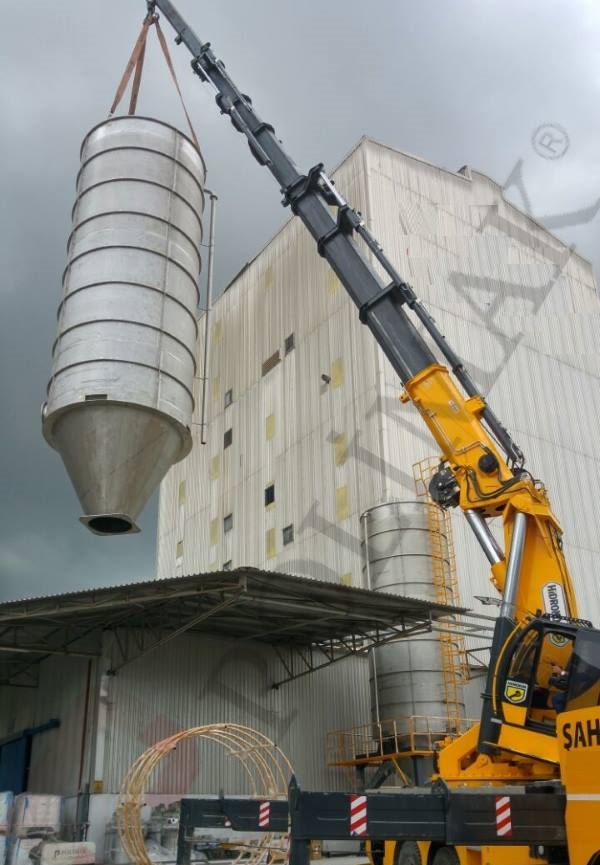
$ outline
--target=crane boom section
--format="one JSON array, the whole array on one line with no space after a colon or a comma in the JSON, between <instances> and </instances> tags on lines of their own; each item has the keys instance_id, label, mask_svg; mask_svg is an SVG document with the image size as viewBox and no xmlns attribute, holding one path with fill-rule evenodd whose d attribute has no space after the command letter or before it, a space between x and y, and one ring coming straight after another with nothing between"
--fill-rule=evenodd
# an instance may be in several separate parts
<instances>
[{"instance_id":1,"label":"crane boom section","mask_svg":"<svg viewBox=\"0 0 600 865\"><path fill-rule=\"evenodd\" d=\"M506 595L507 572L510 576L509 618L519 621L548 608L549 586L562 600L561 613L576 616L576 603L569 573L561 548L561 529L553 514L544 488L522 469L522 453L477 390L457 355L449 346L411 287L402 279L367 228L360 214L351 208L319 165L302 175L277 138L272 126L259 118L250 99L238 89L210 47L193 32L169 0L151 0L149 9L159 8L177 32L176 43L184 43L191 53L193 71L214 88L217 105L230 119L235 129L246 136L251 152L261 165L266 166L282 188L283 203L299 216L315 240L319 253L327 260L359 309L360 318L369 328L405 387L403 399L413 402L441 450L443 469L438 475L440 504L457 505L468 514L492 566L492 579L498 590ZM516 514L524 514L526 522L519 551L517 574L508 554L493 554L494 541L487 527L487 519L502 516L504 528L504 550L512 549ZM453 371L440 364L411 316L421 323ZM367 260L354 239L355 234L365 242L374 261ZM390 281L380 278L376 263L386 272ZM337 218L333 218L330 207L336 208Z\"/></svg>"},{"instance_id":2,"label":"crane boom section","mask_svg":"<svg viewBox=\"0 0 600 865\"><path fill-rule=\"evenodd\" d=\"M545 488L523 471L513 474L502 459L495 443L487 432L480 418L485 402L479 397L465 398L443 365L433 364L405 384L406 396L416 407L440 448L455 486L449 491L463 511L474 511L488 518L502 516L504 528L504 550L511 550L515 513L527 514L528 522L522 555L521 575L512 603L511 619L523 620L539 611L552 612L551 585L561 601L561 613L575 617L577 613L576 599L568 569L562 550L561 528L551 508ZM492 581L500 593L504 592L506 576L506 557L492 564Z\"/></svg>"}]
</instances>

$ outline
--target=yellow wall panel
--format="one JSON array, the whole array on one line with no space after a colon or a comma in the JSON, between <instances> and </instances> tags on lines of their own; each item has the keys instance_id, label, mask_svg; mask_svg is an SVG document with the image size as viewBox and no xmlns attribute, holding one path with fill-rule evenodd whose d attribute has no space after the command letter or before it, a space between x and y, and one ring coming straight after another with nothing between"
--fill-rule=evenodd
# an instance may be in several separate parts
<instances>
[{"instance_id":1,"label":"yellow wall panel","mask_svg":"<svg viewBox=\"0 0 600 865\"><path fill-rule=\"evenodd\" d=\"M338 521L346 519L349 515L348 489L346 485L336 488L335 495L336 517Z\"/></svg>"},{"instance_id":2,"label":"yellow wall panel","mask_svg":"<svg viewBox=\"0 0 600 865\"><path fill-rule=\"evenodd\" d=\"M328 289L331 295L336 294L341 284L337 276L334 271L330 269L327 276L328 284Z\"/></svg>"},{"instance_id":3,"label":"yellow wall panel","mask_svg":"<svg viewBox=\"0 0 600 865\"><path fill-rule=\"evenodd\" d=\"M221 472L221 459L219 454L218 454L210 460L209 469L209 476L211 481L217 480L220 476Z\"/></svg>"},{"instance_id":4,"label":"yellow wall panel","mask_svg":"<svg viewBox=\"0 0 600 865\"><path fill-rule=\"evenodd\" d=\"M348 453L347 437L346 433L341 433L336 435L334 441L334 460L336 466L341 466L346 462Z\"/></svg>"},{"instance_id":5,"label":"yellow wall panel","mask_svg":"<svg viewBox=\"0 0 600 865\"><path fill-rule=\"evenodd\" d=\"M276 532L275 528L271 528L266 531L265 535L265 539L266 559L272 559L276 554Z\"/></svg>"},{"instance_id":6,"label":"yellow wall panel","mask_svg":"<svg viewBox=\"0 0 600 865\"><path fill-rule=\"evenodd\" d=\"M344 366L342 358L338 358L333 361L331 368L331 387L336 388L341 387L344 383Z\"/></svg>"},{"instance_id":7,"label":"yellow wall panel","mask_svg":"<svg viewBox=\"0 0 600 865\"><path fill-rule=\"evenodd\" d=\"M270 264L265 270L264 275L264 285L267 290L273 287L275 281L273 268Z\"/></svg>"},{"instance_id":8,"label":"yellow wall panel","mask_svg":"<svg viewBox=\"0 0 600 865\"><path fill-rule=\"evenodd\" d=\"M273 439L275 435L276 423L274 414L271 414L266 417L265 426L265 431L266 439L269 440Z\"/></svg>"}]
</instances>

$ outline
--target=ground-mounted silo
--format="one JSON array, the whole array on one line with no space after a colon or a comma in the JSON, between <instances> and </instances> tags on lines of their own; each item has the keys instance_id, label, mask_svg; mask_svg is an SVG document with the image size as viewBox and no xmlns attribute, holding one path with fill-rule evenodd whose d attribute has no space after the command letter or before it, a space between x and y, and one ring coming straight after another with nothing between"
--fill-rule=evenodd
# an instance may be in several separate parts
<instances>
[{"instance_id":1,"label":"ground-mounted silo","mask_svg":"<svg viewBox=\"0 0 600 865\"><path fill-rule=\"evenodd\" d=\"M94 128L83 141L73 214L73 228L68 243L68 260L63 279L63 295L58 312L58 333L53 348L53 367L43 411L43 436L60 453L83 509L82 521L97 534L117 534L138 531L134 521L170 467L189 453L192 441L193 382L196 368L195 353L205 171L203 157L193 142L172 126L150 118L127 116L112 118Z\"/></svg>"},{"instance_id":2,"label":"ground-mounted silo","mask_svg":"<svg viewBox=\"0 0 600 865\"><path fill-rule=\"evenodd\" d=\"M448 668L448 658L439 633L430 632L388 643L374 650L371 657L372 718L384 738L392 736L404 747L409 747L413 733L418 733L417 744L424 745L424 736L432 733L435 739L447 732L451 732L457 716L465 717L461 691L450 685L449 678L454 672ZM394 501L373 507L363 514L363 555L366 584L374 590L437 603L445 600L443 583L451 577L445 521L436 519L438 506L428 501Z\"/></svg>"}]
</instances>

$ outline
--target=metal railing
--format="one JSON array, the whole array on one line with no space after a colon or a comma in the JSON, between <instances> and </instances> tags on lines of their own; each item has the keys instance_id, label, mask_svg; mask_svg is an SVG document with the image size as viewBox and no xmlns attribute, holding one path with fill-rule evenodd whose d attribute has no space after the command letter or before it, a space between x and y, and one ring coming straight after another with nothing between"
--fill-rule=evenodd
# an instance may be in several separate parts
<instances>
[{"instance_id":1,"label":"metal railing","mask_svg":"<svg viewBox=\"0 0 600 865\"><path fill-rule=\"evenodd\" d=\"M417 716L408 716L366 724L349 729L329 732L326 738L326 760L329 767L381 763L398 756L428 755L439 749L440 743L444 740L457 737L468 730L477 721L462 718L457 720L451 728L447 717Z\"/></svg>"}]
</instances>

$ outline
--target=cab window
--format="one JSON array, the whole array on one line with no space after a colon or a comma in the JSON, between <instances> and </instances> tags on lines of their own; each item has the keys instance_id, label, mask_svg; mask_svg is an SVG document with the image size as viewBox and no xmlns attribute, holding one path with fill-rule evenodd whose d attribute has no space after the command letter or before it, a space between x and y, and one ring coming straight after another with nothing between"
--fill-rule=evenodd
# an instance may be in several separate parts
<instances>
[{"instance_id":1,"label":"cab window","mask_svg":"<svg viewBox=\"0 0 600 865\"><path fill-rule=\"evenodd\" d=\"M540 638L539 631L532 630L527 633L514 653L509 670L509 677L527 684L531 684L533 679L536 659Z\"/></svg>"},{"instance_id":2,"label":"cab window","mask_svg":"<svg viewBox=\"0 0 600 865\"><path fill-rule=\"evenodd\" d=\"M556 714L565 710L571 674L573 647L573 641L571 637L557 630L534 628L526 633L512 658L505 687L504 698L507 702L526 709L525 724L548 733L554 730Z\"/></svg>"},{"instance_id":3,"label":"cab window","mask_svg":"<svg viewBox=\"0 0 600 865\"><path fill-rule=\"evenodd\" d=\"M600 705L600 634L596 631L588 631L582 630L577 635L570 672L567 702L567 710Z\"/></svg>"}]
</instances>

